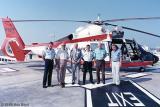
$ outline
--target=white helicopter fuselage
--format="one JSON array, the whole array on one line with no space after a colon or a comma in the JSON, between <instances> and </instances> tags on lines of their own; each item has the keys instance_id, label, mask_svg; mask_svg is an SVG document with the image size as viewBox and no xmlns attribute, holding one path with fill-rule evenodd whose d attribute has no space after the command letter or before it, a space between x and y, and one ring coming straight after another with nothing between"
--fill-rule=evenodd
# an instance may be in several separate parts
<instances>
[{"instance_id":1,"label":"white helicopter fuselage","mask_svg":"<svg viewBox=\"0 0 160 107\"><path fill-rule=\"evenodd\" d=\"M102 26L97 25L93 24L87 24L89 25L78 27L80 28L77 28L74 34L74 38L82 38L89 37L93 36L105 34L110 32L106 32L106 29ZM112 39L106 39L108 40L100 41L96 41L92 40L94 41L81 42L77 43L79 48L82 49L82 53L84 49L85 51L86 45L90 45L91 46L91 50L93 50L93 51L98 47L98 43L102 42L101 43L103 44L103 48L108 52L106 53L109 53L108 42L112 41L110 40ZM67 44L67 47L71 49L70 50L73 48L74 44ZM109 61L109 56L104 60Z\"/></svg>"}]
</instances>

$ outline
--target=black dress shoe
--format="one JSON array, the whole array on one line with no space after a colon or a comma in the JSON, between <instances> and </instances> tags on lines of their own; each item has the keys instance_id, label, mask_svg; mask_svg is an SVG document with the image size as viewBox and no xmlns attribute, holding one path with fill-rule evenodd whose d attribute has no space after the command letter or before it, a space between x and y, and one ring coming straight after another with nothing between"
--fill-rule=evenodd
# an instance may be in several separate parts
<instances>
[{"instance_id":1,"label":"black dress shoe","mask_svg":"<svg viewBox=\"0 0 160 107\"><path fill-rule=\"evenodd\" d=\"M76 82L72 82L72 85L76 84L74 83Z\"/></svg>"},{"instance_id":2,"label":"black dress shoe","mask_svg":"<svg viewBox=\"0 0 160 107\"><path fill-rule=\"evenodd\" d=\"M53 87L53 85L48 85L48 87Z\"/></svg>"},{"instance_id":3,"label":"black dress shoe","mask_svg":"<svg viewBox=\"0 0 160 107\"><path fill-rule=\"evenodd\" d=\"M92 84L95 84L93 83L95 82L91 81Z\"/></svg>"},{"instance_id":4,"label":"black dress shoe","mask_svg":"<svg viewBox=\"0 0 160 107\"><path fill-rule=\"evenodd\" d=\"M79 80L78 82L79 86L81 83Z\"/></svg>"},{"instance_id":5,"label":"black dress shoe","mask_svg":"<svg viewBox=\"0 0 160 107\"><path fill-rule=\"evenodd\" d=\"M47 86L43 86L43 88L47 88Z\"/></svg>"},{"instance_id":6,"label":"black dress shoe","mask_svg":"<svg viewBox=\"0 0 160 107\"><path fill-rule=\"evenodd\" d=\"M100 82L97 82L97 84L100 84Z\"/></svg>"},{"instance_id":7,"label":"black dress shoe","mask_svg":"<svg viewBox=\"0 0 160 107\"><path fill-rule=\"evenodd\" d=\"M61 83L61 88L64 88L65 87L65 83Z\"/></svg>"}]
</instances>

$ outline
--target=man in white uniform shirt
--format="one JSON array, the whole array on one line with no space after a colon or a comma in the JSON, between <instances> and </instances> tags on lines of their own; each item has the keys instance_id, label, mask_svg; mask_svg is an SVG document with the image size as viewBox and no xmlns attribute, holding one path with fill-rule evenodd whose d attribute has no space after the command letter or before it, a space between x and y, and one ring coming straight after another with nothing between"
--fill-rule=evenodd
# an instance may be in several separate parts
<instances>
[{"instance_id":1,"label":"man in white uniform shirt","mask_svg":"<svg viewBox=\"0 0 160 107\"><path fill-rule=\"evenodd\" d=\"M64 44L62 44L61 49L58 50L57 54L56 59L59 60L58 63L59 61L59 65L60 69L59 69L57 74L62 88L65 87L65 78L66 70L67 62L69 57L68 52L66 49L66 45Z\"/></svg>"},{"instance_id":2,"label":"man in white uniform shirt","mask_svg":"<svg viewBox=\"0 0 160 107\"><path fill-rule=\"evenodd\" d=\"M48 87L50 87L51 86L52 78L53 62L55 61L53 61L55 57L55 53L54 49L52 49L53 44L54 43L50 42L46 50L43 51L43 58L45 62L45 67L43 79L43 88L47 88L47 85L46 84L48 80Z\"/></svg>"},{"instance_id":3,"label":"man in white uniform shirt","mask_svg":"<svg viewBox=\"0 0 160 107\"><path fill-rule=\"evenodd\" d=\"M92 61L94 57L94 53L90 50L90 45L87 45L86 47L86 51L84 52L82 56L82 60L84 61L83 66L83 85L85 85L86 77L86 73L89 72L90 77L90 81L93 85L94 82L93 81L92 68Z\"/></svg>"}]
</instances>

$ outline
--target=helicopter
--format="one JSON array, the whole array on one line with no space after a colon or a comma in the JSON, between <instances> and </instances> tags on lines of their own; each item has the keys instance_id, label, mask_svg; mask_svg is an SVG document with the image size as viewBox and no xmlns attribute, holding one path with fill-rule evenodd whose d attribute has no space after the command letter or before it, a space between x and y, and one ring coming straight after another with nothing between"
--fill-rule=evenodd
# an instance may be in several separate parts
<instances>
[{"instance_id":1,"label":"helicopter","mask_svg":"<svg viewBox=\"0 0 160 107\"><path fill-rule=\"evenodd\" d=\"M31 45L25 45L20 36L13 23L14 22L41 22L56 21L61 22L88 23L84 26L80 26L80 27L76 29L75 33L73 33L53 42L53 48L57 48L62 44L67 44L70 48L73 44L74 43L78 43L79 47L83 49L86 44L90 44L93 51L97 46L100 41L103 45L103 47L107 50L108 56L105 60L106 62L106 67L108 67L110 63L111 49L111 45L116 43L121 50L122 52L122 59L123 57L122 63L122 67L139 67L139 71L144 71L146 66L152 65L158 62L159 58L151 53L144 50L143 47L134 40L126 39L124 37L124 33L123 29L142 33L156 37L160 37L160 36L155 34L123 26L120 26L113 24L108 23L111 22L123 21L134 20L147 20L160 19L160 17L155 17L135 18L114 19L108 20L101 20L98 16L97 20L93 21L87 21L67 20L12 20L9 18L3 18L2 21L5 30L6 36L6 38L2 46L2 50L5 55L9 56L8 52L6 48L8 46L10 46L12 50L12 57L16 57L18 60L23 61L26 54L27 54L31 51L36 54L36 52L40 52L39 57L42 53L42 49L43 51L48 44L49 43L35 43ZM112 26L115 28L111 31L109 31L104 27L106 26Z\"/></svg>"}]
</instances>

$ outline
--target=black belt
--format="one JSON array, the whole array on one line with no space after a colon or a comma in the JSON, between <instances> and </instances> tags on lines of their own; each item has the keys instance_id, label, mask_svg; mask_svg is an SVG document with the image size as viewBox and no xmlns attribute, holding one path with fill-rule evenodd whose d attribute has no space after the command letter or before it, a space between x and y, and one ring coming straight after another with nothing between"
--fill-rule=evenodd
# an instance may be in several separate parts
<instances>
[{"instance_id":1,"label":"black belt","mask_svg":"<svg viewBox=\"0 0 160 107\"><path fill-rule=\"evenodd\" d=\"M93 62L91 61L83 61L86 62Z\"/></svg>"},{"instance_id":2,"label":"black belt","mask_svg":"<svg viewBox=\"0 0 160 107\"><path fill-rule=\"evenodd\" d=\"M96 59L96 61L104 61L104 59L100 60Z\"/></svg>"},{"instance_id":3,"label":"black belt","mask_svg":"<svg viewBox=\"0 0 160 107\"><path fill-rule=\"evenodd\" d=\"M114 62L120 62L118 61L111 61Z\"/></svg>"},{"instance_id":4,"label":"black belt","mask_svg":"<svg viewBox=\"0 0 160 107\"><path fill-rule=\"evenodd\" d=\"M54 59L44 59L47 60L52 61Z\"/></svg>"}]
</instances>

